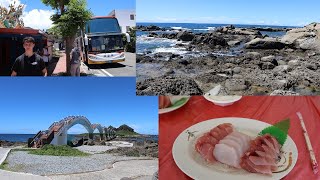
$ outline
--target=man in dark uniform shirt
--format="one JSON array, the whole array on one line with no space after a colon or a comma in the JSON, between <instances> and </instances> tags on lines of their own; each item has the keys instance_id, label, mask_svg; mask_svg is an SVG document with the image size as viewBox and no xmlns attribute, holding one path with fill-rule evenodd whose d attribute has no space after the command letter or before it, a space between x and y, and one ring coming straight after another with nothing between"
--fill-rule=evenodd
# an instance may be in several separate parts
<instances>
[{"instance_id":1,"label":"man in dark uniform shirt","mask_svg":"<svg viewBox=\"0 0 320 180\"><path fill-rule=\"evenodd\" d=\"M12 68L12 71L11 76L46 76L47 72L45 64L41 56L33 52L33 49L35 45L35 39L31 37L27 37L23 39L23 46L25 50L25 53L18 57L15 62Z\"/></svg>"}]
</instances>

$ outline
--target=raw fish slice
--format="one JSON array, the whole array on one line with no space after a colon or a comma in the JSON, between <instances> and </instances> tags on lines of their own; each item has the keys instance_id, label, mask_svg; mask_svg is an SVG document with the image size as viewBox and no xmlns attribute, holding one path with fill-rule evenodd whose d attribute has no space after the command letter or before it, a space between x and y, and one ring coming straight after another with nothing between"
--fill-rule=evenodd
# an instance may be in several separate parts
<instances>
[{"instance_id":1,"label":"raw fish slice","mask_svg":"<svg viewBox=\"0 0 320 180\"><path fill-rule=\"evenodd\" d=\"M256 165L251 162L252 161L246 160L247 165L254 169L257 173L267 174L268 175L272 175L271 168L270 166L266 165Z\"/></svg>"},{"instance_id":2,"label":"raw fish slice","mask_svg":"<svg viewBox=\"0 0 320 180\"><path fill-rule=\"evenodd\" d=\"M230 123L226 123L218 125L219 128L224 130L228 132L226 133L230 134L232 131L233 133L233 125Z\"/></svg>"},{"instance_id":3,"label":"raw fish slice","mask_svg":"<svg viewBox=\"0 0 320 180\"><path fill-rule=\"evenodd\" d=\"M231 126L227 123L225 124L223 124L219 125L211 130L210 132L211 136L215 137L217 140L221 140L222 139L229 134L230 134L230 130L232 133L233 129L232 126Z\"/></svg>"},{"instance_id":4,"label":"raw fish slice","mask_svg":"<svg viewBox=\"0 0 320 180\"><path fill-rule=\"evenodd\" d=\"M236 141L232 139L227 139L227 137L219 141L219 144L224 144L229 146L235 149L237 153L239 158L242 157L243 153L244 153L242 148L240 144Z\"/></svg>"},{"instance_id":5,"label":"raw fish slice","mask_svg":"<svg viewBox=\"0 0 320 180\"><path fill-rule=\"evenodd\" d=\"M212 152L213 152L214 148L215 149L213 145L206 143L208 144L203 144L200 149L200 152L199 152L202 157L208 162L214 162L215 160L215 159Z\"/></svg>"},{"instance_id":6,"label":"raw fish slice","mask_svg":"<svg viewBox=\"0 0 320 180\"><path fill-rule=\"evenodd\" d=\"M211 136L210 133L206 133L198 139L196 143L196 151L199 152L200 152L201 146L204 144L210 144L214 146L218 143L218 140Z\"/></svg>"},{"instance_id":7,"label":"raw fish slice","mask_svg":"<svg viewBox=\"0 0 320 180\"><path fill-rule=\"evenodd\" d=\"M218 140L217 140L213 137L209 134L211 133L206 133L198 139L196 143L196 149L199 153L200 152L201 146L206 143L210 144L214 146L218 143Z\"/></svg>"},{"instance_id":8,"label":"raw fish slice","mask_svg":"<svg viewBox=\"0 0 320 180\"><path fill-rule=\"evenodd\" d=\"M237 136L237 137L233 135L233 133L232 133L224 138L224 139L229 140L230 140L234 141L238 143L240 147L241 156L240 156L241 158L243 154L248 150L249 146L248 147L248 142L243 141L241 138L242 137ZM219 144L221 142L220 140Z\"/></svg>"},{"instance_id":9,"label":"raw fish slice","mask_svg":"<svg viewBox=\"0 0 320 180\"><path fill-rule=\"evenodd\" d=\"M259 156L274 160L275 162L275 157L271 156L269 156L271 155L263 151L257 151L259 150L255 151L255 153Z\"/></svg>"},{"instance_id":10,"label":"raw fish slice","mask_svg":"<svg viewBox=\"0 0 320 180\"><path fill-rule=\"evenodd\" d=\"M237 131L232 132L229 136L234 136L232 137L240 138L242 143L246 146L250 147L249 146L250 139L249 136L245 135L244 134Z\"/></svg>"},{"instance_id":11,"label":"raw fish slice","mask_svg":"<svg viewBox=\"0 0 320 180\"><path fill-rule=\"evenodd\" d=\"M278 157L278 154L272 143L266 138L265 137L264 141L267 146L274 151L274 152Z\"/></svg>"},{"instance_id":12,"label":"raw fish slice","mask_svg":"<svg viewBox=\"0 0 320 180\"><path fill-rule=\"evenodd\" d=\"M260 136L251 141L249 149L241 159L241 163L240 164L242 168L250 172L254 172L259 173L271 175L273 171L277 169L276 163L276 159L277 159L280 146L276 140L271 136L271 135L267 134L266 135Z\"/></svg>"},{"instance_id":13,"label":"raw fish slice","mask_svg":"<svg viewBox=\"0 0 320 180\"><path fill-rule=\"evenodd\" d=\"M225 144L217 144L214 149L213 154L216 160L217 160L222 163L238 168L240 168L239 162L240 164L240 158L237 153L235 149Z\"/></svg>"},{"instance_id":14,"label":"raw fish slice","mask_svg":"<svg viewBox=\"0 0 320 180\"><path fill-rule=\"evenodd\" d=\"M171 104L170 97L168 96L159 96L159 109L161 109L169 107Z\"/></svg>"},{"instance_id":15,"label":"raw fish slice","mask_svg":"<svg viewBox=\"0 0 320 180\"><path fill-rule=\"evenodd\" d=\"M273 137L271 137L271 140L277 152L277 154L280 154L280 147L281 149L280 145L277 140Z\"/></svg>"},{"instance_id":16,"label":"raw fish slice","mask_svg":"<svg viewBox=\"0 0 320 180\"><path fill-rule=\"evenodd\" d=\"M242 159L240 163L241 168L242 168L249 172L256 173L258 172L253 168L247 164L248 159L247 161L247 159Z\"/></svg>"},{"instance_id":17,"label":"raw fish slice","mask_svg":"<svg viewBox=\"0 0 320 180\"><path fill-rule=\"evenodd\" d=\"M276 152L271 149L271 148L264 144L263 143L262 147L266 153L267 153L271 156L273 157L277 157Z\"/></svg>"},{"instance_id":18,"label":"raw fish slice","mask_svg":"<svg viewBox=\"0 0 320 180\"><path fill-rule=\"evenodd\" d=\"M268 159L264 157L253 156L249 156L248 160L250 160L253 164L258 165L265 165L276 166L275 161L271 159Z\"/></svg>"},{"instance_id":19,"label":"raw fish slice","mask_svg":"<svg viewBox=\"0 0 320 180\"><path fill-rule=\"evenodd\" d=\"M220 127L225 128L228 127L232 127L234 126L230 123L224 123L217 126Z\"/></svg>"},{"instance_id":20,"label":"raw fish slice","mask_svg":"<svg viewBox=\"0 0 320 180\"><path fill-rule=\"evenodd\" d=\"M219 132L222 131L218 128L214 128L210 131L210 135L217 139L217 140L221 140L223 137L221 133Z\"/></svg>"},{"instance_id":21,"label":"raw fish slice","mask_svg":"<svg viewBox=\"0 0 320 180\"><path fill-rule=\"evenodd\" d=\"M222 139L228 135L229 133L226 129L222 127L218 127L219 129L219 131L221 138Z\"/></svg>"},{"instance_id":22,"label":"raw fish slice","mask_svg":"<svg viewBox=\"0 0 320 180\"><path fill-rule=\"evenodd\" d=\"M210 132L204 134L204 135L197 139L195 146L196 151L199 152L204 159L209 162L213 162L214 161L213 152L214 148L219 141L225 137L230 134L231 131L233 131L233 128L231 124L229 123L225 123L217 126L210 130ZM211 155L208 155L209 148L211 151Z\"/></svg>"}]
</instances>

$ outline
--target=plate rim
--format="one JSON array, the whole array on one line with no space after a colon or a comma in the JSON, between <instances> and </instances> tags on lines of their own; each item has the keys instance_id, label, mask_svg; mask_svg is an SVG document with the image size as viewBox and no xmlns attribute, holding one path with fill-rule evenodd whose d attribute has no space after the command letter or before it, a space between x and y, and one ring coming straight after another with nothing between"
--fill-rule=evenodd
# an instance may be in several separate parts
<instances>
[{"instance_id":1,"label":"plate rim","mask_svg":"<svg viewBox=\"0 0 320 180\"><path fill-rule=\"evenodd\" d=\"M174 142L172 148L172 156L175 163L180 170L185 174L190 177L194 179L199 179L199 177L195 176L193 171L192 173L189 172L182 166L178 163L177 162L177 157L176 153L177 145L176 145L179 139L181 139L185 133L185 131L189 129L197 126L202 123L207 122L215 121L216 122L220 120L221 121L233 119L239 119L247 121L254 121L263 124L272 125L268 123L254 119L239 117L223 117L219 118L214 118L202 121L192 125L183 130L177 137ZM286 171L287 173L280 177L280 179L286 176L292 171L296 164L298 159L298 149L295 143L292 138L288 135L287 142L288 140L294 142L290 145L293 145L293 147L296 153L295 156L293 156L291 167ZM232 179L237 177L224 176L226 175L224 174L216 174L218 175L214 177L217 178L219 178L218 177L226 179L230 178ZM272 176L268 177L266 176L261 175L261 179L265 179L268 178L273 179L276 177ZM256 179L256 177L254 178L246 176L246 179ZM226 122L219 122L222 123L228 123ZM182 154L184 153L180 153L178 154ZM253 173L251 174L255 174L257 173Z\"/></svg>"},{"instance_id":2,"label":"plate rim","mask_svg":"<svg viewBox=\"0 0 320 180\"><path fill-rule=\"evenodd\" d=\"M163 114L168 113L172 111L176 110L180 108L186 104L187 104L187 103L190 99L192 97L189 96L184 97L182 98L187 98L187 100L182 104L180 106L168 108L158 109L158 114Z\"/></svg>"},{"instance_id":3,"label":"plate rim","mask_svg":"<svg viewBox=\"0 0 320 180\"><path fill-rule=\"evenodd\" d=\"M202 96L208 101L212 102L212 103L227 104L236 102L242 99L243 96L239 96L239 97L233 100L225 101L214 100L209 98L208 96L209 96L207 92L206 94Z\"/></svg>"}]
</instances>

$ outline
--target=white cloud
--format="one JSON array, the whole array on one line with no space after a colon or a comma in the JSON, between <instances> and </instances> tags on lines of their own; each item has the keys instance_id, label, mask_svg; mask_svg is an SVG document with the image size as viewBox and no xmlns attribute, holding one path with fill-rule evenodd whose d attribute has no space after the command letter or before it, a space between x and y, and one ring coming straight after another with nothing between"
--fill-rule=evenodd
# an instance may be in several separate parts
<instances>
[{"instance_id":1,"label":"white cloud","mask_svg":"<svg viewBox=\"0 0 320 180\"><path fill-rule=\"evenodd\" d=\"M36 29L47 29L51 27L52 25L52 21L50 20L50 16L55 13L53 12L55 11L36 9L34 9L28 12L24 12L23 17L22 17L25 27L30 27Z\"/></svg>"}]
</instances>

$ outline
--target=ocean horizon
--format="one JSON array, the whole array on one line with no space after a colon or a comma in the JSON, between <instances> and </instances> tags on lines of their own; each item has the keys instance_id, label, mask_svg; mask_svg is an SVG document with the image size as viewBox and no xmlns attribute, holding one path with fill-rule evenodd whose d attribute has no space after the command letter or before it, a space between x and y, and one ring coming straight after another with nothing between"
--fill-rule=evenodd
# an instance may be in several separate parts
<instances>
[{"instance_id":1,"label":"ocean horizon","mask_svg":"<svg viewBox=\"0 0 320 180\"><path fill-rule=\"evenodd\" d=\"M0 140L4 141L17 142L28 142L29 137L30 138L32 138L37 134L0 134ZM153 140L154 140L158 141L158 135L147 135L151 137L141 138L130 138L134 141L140 141L140 139ZM72 140L76 138L79 134L68 134L68 140Z\"/></svg>"},{"instance_id":2,"label":"ocean horizon","mask_svg":"<svg viewBox=\"0 0 320 180\"><path fill-rule=\"evenodd\" d=\"M257 24L250 24L232 23L202 23L194 22L182 23L174 22L176 23L170 22L137 22L136 24L137 26L142 25L152 25L150 24L157 25L184 25L188 24L203 25L213 25L214 27L218 27L230 25L234 25L236 27L244 27L242 28L249 27L268 27L285 28L294 28L303 27L303 26L285 25L275 25Z\"/></svg>"}]
</instances>

